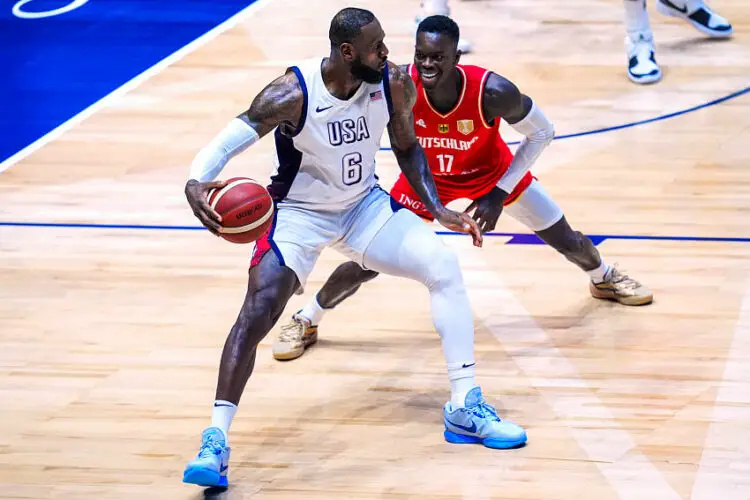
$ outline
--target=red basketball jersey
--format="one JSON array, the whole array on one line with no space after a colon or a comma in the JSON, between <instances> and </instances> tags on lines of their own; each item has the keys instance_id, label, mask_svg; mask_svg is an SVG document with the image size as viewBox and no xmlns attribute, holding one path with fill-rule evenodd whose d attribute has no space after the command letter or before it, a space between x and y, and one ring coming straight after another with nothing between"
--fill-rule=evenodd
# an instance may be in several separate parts
<instances>
[{"instance_id":1,"label":"red basketball jersey","mask_svg":"<svg viewBox=\"0 0 750 500\"><path fill-rule=\"evenodd\" d=\"M491 124L486 120L482 108L483 87L491 71L477 66L457 65L462 77L463 87L457 105L446 114L439 113L430 103L415 66L410 64L409 73L417 87L417 99L413 109L416 135L427 156L437 187L442 190L465 193L495 185L499 176L507 170L513 156L499 132L500 119Z\"/></svg>"}]
</instances>

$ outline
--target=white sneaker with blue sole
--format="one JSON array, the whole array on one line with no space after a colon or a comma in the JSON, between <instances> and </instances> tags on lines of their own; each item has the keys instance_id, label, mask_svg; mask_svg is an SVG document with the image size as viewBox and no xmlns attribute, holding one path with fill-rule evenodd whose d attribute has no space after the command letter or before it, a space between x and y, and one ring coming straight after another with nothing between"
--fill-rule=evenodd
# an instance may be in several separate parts
<instances>
[{"instance_id":1,"label":"white sneaker with blue sole","mask_svg":"<svg viewBox=\"0 0 750 500\"><path fill-rule=\"evenodd\" d=\"M226 438L222 430L217 427L208 427L203 432L200 450L195 459L187 464L183 477L183 482L208 487L228 487L227 471L230 454L230 448L226 443Z\"/></svg>"},{"instance_id":2,"label":"white sneaker with blue sole","mask_svg":"<svg viewBox=\"0 0 750 500\"><path fill-rule=\"evenodd\" d=\"M465 406L461 408L454 408L451 402L447 402L444 408L444 421L445 427L444 436L447 442L458 444L476 444L480 443L489 448L501 449L512 448L525 444L527 440L526 432L523 428L511 422L502 419L497 415L497 411L483 398L480 387L474 387L465 398Z\"/></svg>"}]
</instances>

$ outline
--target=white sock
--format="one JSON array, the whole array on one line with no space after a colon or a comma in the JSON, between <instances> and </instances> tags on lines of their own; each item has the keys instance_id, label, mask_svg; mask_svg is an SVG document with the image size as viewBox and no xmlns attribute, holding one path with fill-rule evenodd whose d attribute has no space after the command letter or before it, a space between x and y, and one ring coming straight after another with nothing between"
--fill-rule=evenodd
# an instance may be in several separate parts
<instances>
[{"instance_id":1,"label":"white sock","mask_svg":"<svg viewBox=\"0 0 750 500\"><path fill-rule=\"evenodd\" d=\"M634 41L643 40L652 40L653 36L651 31L648 12L646 8L646 0L624 0L625 14L625 25L628 36Z\"/></svg>"},{"instance_id":2,"label":"white sock","mask_svg":"<svg viewBox=\"0 0 750 500\"><path fill-rule=\"evenodd\" d=\"M310 321L312 326L317 326L320 322L327 310L321 307L317 300L317 296L314 296L312 300L305 305L304 307L297 315L301 316Z\"/></svg>"},{"instance_id":3,"label":"white sock","mask_svg":"<svg viewBox=\"0 0 750 500\"><path fill-rule=\"evenodd\" d=\"M454 408L463 408L467 393L476 386L475 377L475 365L474 360L460 363L449 363L448 368L451 390L451 403Z\"/></svg>"},{"instance_id":4,"label":"white sock","mask_svg":"<svg viewBox=\"0 0 750 500\"><path fill-rule=\"evenodd\" d=\"M600 266L594 269L586 271L586 272L591 278L593 282L597 284L603 282L610 269L609 265L607 265L602 259Z\"/></svg>"},{"instance_id":5,"label":"white sock","mask_svg":"<svg viewBox=\"0 0 750 500\"><path fill-rule=\"evenodd\" d=\"M237 411L237 406L229 401L221 400L216 400L214 403L212 413L212 420L211 425L220 428L223 432L225 436L228 445L229 440L228 438L230 425Z\"/></svg>"},{"instance_id":6,"label":"white sock","mask_svg":"<svg viewBox=\"0 0 750 500\"><path fill-rule=\"evenodd\" d=\"M448 16L450 12L448 5L448 0L424 0L422 4L424 18L433 15L443 15Z\"/></svg>"}]
</instances>

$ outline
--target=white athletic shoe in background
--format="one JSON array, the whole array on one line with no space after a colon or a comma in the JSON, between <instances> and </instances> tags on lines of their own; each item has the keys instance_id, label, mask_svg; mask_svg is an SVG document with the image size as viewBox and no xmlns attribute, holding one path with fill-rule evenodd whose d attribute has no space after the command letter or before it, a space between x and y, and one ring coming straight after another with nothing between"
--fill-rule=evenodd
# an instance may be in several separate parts
<instances>
[{"instance_id":1,"label":"white athletic shoe in background","mask_svg":"<svg viewBox=\"0 0 750 500\"><path fill-rule=\"evenodd\" d=\"M661 69L656 62L653 39L650 37L640 36L637 40L633 40L630 36L626 36L625 42L628 60L628 76L632 82L642 84L646 84L658 82L662 77Z\"/></svg>"}]
</instances>

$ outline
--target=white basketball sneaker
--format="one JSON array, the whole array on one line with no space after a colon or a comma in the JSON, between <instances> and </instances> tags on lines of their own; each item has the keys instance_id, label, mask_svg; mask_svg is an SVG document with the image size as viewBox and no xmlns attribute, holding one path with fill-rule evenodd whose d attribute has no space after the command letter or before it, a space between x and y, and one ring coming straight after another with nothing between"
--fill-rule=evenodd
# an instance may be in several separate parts
<instances>
[{"instance_id":1,"label":"white basketball sneaker","mask_svg":"<svg viewBox=\"0 0 750 500\"><path fill-rule=\"evenodd\" d=\"M641 84L646 84L658 82L662 77L662 72L655 58L654 46L652 37L642 34L635 40L627 35L625 41L628 60L628 76L631 81Z\"/></svg>"},{"instance_id":2,"label":"white basketball sneaker","mask_svg":"<svg viewBox=\"0 0 750 500\"><path fill-rule=\"evenodd\" d=\"M687 21L695 28L701 32L711 37L718 38L725 38L732 35L733 29L728 20L717 14L713 11L701 0L696 1L684 0L657 0L657 10L664 15L681 18Z\"/></svg>"}]
</instances>

